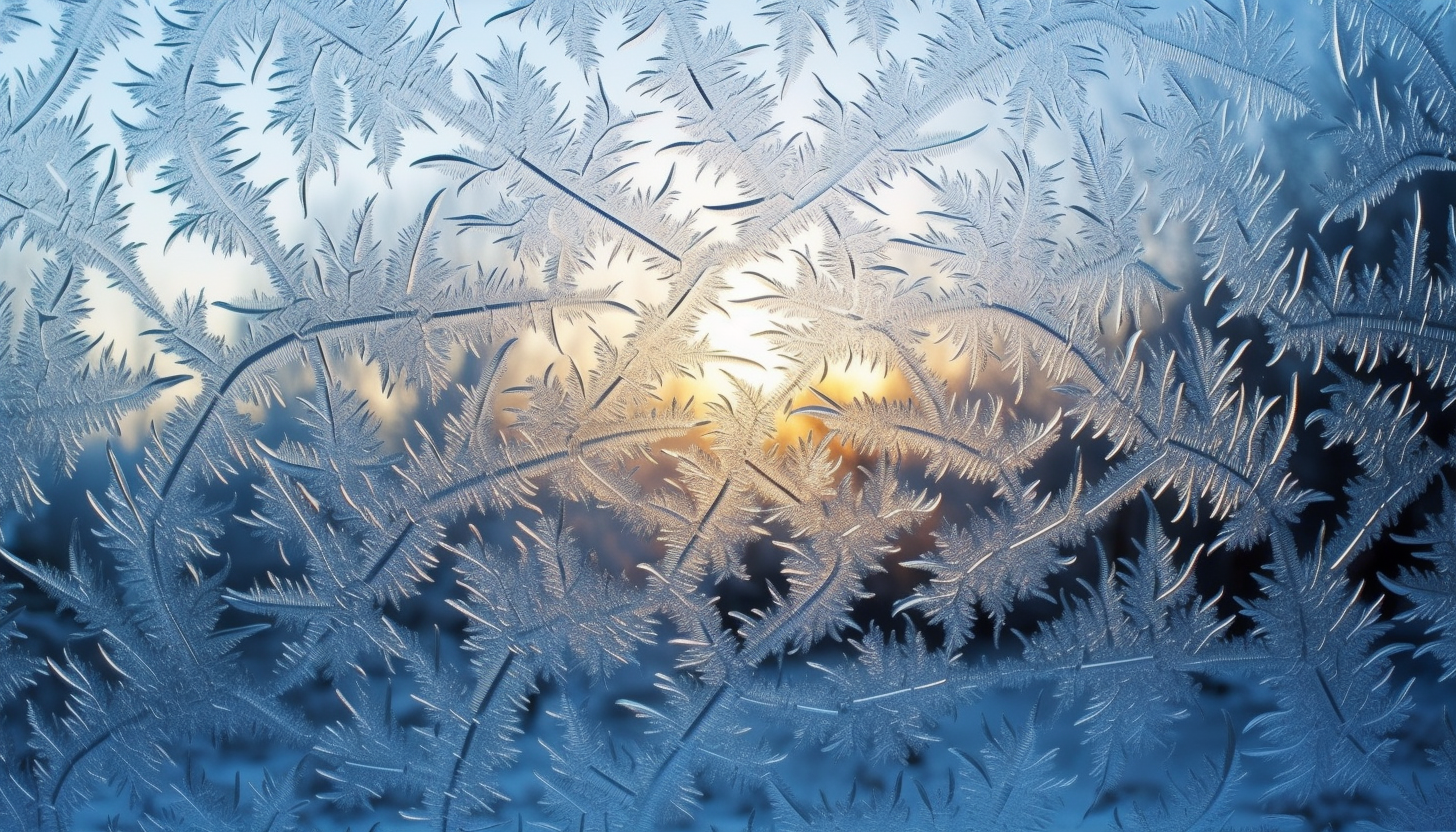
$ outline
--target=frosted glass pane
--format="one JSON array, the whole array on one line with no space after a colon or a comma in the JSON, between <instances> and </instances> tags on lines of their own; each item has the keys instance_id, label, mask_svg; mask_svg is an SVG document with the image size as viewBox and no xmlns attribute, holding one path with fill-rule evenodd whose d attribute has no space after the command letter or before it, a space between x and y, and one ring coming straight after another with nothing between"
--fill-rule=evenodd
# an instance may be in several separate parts
<instances>
[{"instance_id":1,"label":"frosted glass pane","mask_svg":"<svg viewBox=\"0 0 1456 832\"><path fill-rule=\"evenodd\" d=\"M660 0L163 2L0 0L0 828L29 830L998 829L1448 828L1456 827L1456 732L1444 711L1456 685L1455 302L1456 32L1443 3L941 0Z\"/></svg>"}]
</instances>

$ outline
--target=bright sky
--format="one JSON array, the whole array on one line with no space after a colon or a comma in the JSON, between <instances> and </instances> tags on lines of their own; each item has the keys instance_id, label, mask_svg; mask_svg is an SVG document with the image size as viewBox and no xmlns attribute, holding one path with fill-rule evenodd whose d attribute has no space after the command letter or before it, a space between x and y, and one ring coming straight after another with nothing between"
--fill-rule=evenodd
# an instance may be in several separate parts
<instances>
[{"instance_id":1,"label":"bright sky","mask_svg":"<svg viewBox=\"0 0 1456 832\"><path fill-rule=\"evenodd\" d=\"M220 68L218 81L237 84L223 94L246 130L236 139L239 159L259 154L246 173L258 185L289 178L273 195L270 211L285 246L317 244L324 231L337 236L364 199L380 193L375 206L376 239L391 245L402 227L415 220L436 189L449 188L441 217L491 208L497 195L492 184L456 193L458 181L435 169L409 166L410 159L452 151L469 142L448 130L413 130L387 184L362 137L359 150L345 150L336 172L316 175L308 184L309 211L306 217L299 202L292 143L280 129L267 130L273 99L268 79L280 45L274 42L255 78L252 73L262 41L238 44L238 61ZM677 115L634 83L660 47L662 24L618 50L609 48L630 36L621 15L604 20L598 39L605 51L597 72L587 77L550 33L513 15L485 26L485 21L512 6L491 2L443 7L419 3L421 21L458 10L459 26L447 38L441 54L456 52L456 94L475 96L465 73L483 71L483 61L524 42L528 60L543 68L573 124L599 83L619 110L640 115L622 136L647 142L614 181L638 189L656 188L675 167L674 186L682 192L673 210L681 218L700 206L743 200L739 184L715 169L695 170L684 153L661 151L673 138ZM201 237L164 244L176 206L158 188L156 164L127 173L122 199L132 204L128 240L143 244L137 258L164 301L203 290L210 300L230 300L268 289L263 270L243 256L218 253ZM725 371L764 389L783 381L787 364L759 334L775 325L763 310L731 301L763 293L763 285L745 265L723 274L729 290L699 322L699 331L716 350L761 364L725 363L683 383L701 401L729 392ZM815 32L815 50L792 84L778 87L779 135L805 134L799 141L822 141L824 128L811 118L826 88L849 103L862 95L878 61L836 9L830 12L832 47ZM141 36L109 55L66 108L73 112L89 99L92 141L122 148L119 127L107 112L134 124L145 120L116 81L137 77L127 62L145 70L160 61L158 16L140 8L134 16ZM666 285L639 262L595 250L578 278L583 287L619 285L616 298L630 304L662 301ZM89 286L97 307L89 326L127 349L137 365L151 358L155 348L136 334L151 325L95 273ZM875 219L902 234L927 228L922 212L934 207L930 189L916 176L894 177L875 199L886 215ZM448 259L489 268L509 263L492 230L458 230L442 220L440 248ZM746 4L710 3L708 27L727 25L740 44L774 44L780 35L770 19L745 13ZM853 362L822 386L844 394L906 396L903 382ZM992 129L935 160L946 169L973 172L1001 165L1001 138ZM939 25L932 4L922 3L917 16L910 8L886 48L900 60L912 60L926 49L920 32ZM394 430L404 430L416 396L401 388L387 401L368 368L355 361L350 370ZM997 123L998 111L989 101L965 101L925 127L924 134L972 130ZM13 236L0 247L0 274L22 294L42 255ZM561 358L541 334L534 334L512 352L512 377L520 381ZM753 269L790 283L795 279L793 248L812 251L814 239L792 239L756 259ZM14 79L47 54L43 38L28 37L0 51L0 68ZM590 364L591 332L583 322L563 334L563 346L580 364ZM748 74L777 78L777 51L766 48L745 52ZM1049 158L1064 157L1069 147L1066 135L1046 129L1034 148ZM631 317L609 313L591 325L610 338L630 332ZM214 308L209 321L221 335L234 335L244 323L237 314ZM1154 246L1150 256L1166 258L1165 272L1179 269L1177 252ZM699 211L694 227L706 232L722 216ZM58 11L45 5L36 10L42 24L52 25ZM165 405L132 420L133 436ZM1076 177L1067 175L1057 188L1074 189ZM707 239L732 238L729 225ZM175 371L160 355L159 372ZM195 389L184 385L175 391L184 397ZM906 252L906 266L915 267L915 256Z\"/></svg>"}]
</instances>

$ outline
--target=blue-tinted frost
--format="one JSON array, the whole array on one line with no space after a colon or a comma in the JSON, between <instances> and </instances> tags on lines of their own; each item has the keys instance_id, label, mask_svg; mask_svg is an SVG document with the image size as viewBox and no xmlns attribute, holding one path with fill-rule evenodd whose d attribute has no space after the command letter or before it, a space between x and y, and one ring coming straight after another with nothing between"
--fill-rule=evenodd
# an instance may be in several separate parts
<instances>
[{"instance_id":1,"label":"blue-tinted frost","mask_svg":"<svg viewBox=\"0 0 1456 832\"><path fill-rule=\"evenodd\" d=\"M1456 826L1456 732L1443 709L1456 675L1456 502L1453 463L1456 80L1450 15L1440 3L886 0L421 2L0 2L0 733L0 827L8 829L944 829L1328 827L1436 829Z\"/></svg>"}]
</instances>

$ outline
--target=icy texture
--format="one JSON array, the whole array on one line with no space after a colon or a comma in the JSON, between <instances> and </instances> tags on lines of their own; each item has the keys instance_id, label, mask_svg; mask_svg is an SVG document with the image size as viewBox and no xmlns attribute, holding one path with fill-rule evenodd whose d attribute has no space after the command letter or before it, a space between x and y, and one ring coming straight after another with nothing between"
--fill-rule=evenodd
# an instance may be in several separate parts
<instances>
[{"instance_id":1,"label":"icy texture","mask_svg":"<svg viewBox=\"0 0 1456 832\"><path fill-rule=\"evenodd\" d=\"M1360 822L1401 830L1456 826L1456 734L1440 706L1456 692L1456 506L1449 406L1455 398L1456 79L1449 14L1417 1L1293 3L1000 0L539 0L515 5L384 1L135 2L0 3L0 456L0 714L0 828L29 830L550 829L1208 829Z\"/></svg>"}]
</instances>

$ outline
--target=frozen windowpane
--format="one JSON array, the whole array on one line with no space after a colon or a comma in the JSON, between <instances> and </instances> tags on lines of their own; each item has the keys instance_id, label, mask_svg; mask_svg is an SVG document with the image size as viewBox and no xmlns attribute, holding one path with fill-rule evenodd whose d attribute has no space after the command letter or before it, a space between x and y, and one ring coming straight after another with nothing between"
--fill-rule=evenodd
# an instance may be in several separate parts
<instances>
[{"instance_id":1,"label":"frozen windowpane","mask_svg":"<svg viewBox=\"0 0 1456 832\"><path fill-rule=\"evenodd\" d=\"M1456 828L1456 731L1443 711L1456 686L1456 295L1456 70L1452 17L1436 2L918 0L160 1L0 0L0 829L35 830L915 829L1252 828L1279 816L1314 827Z\"/></svg>"}]
</instances>

